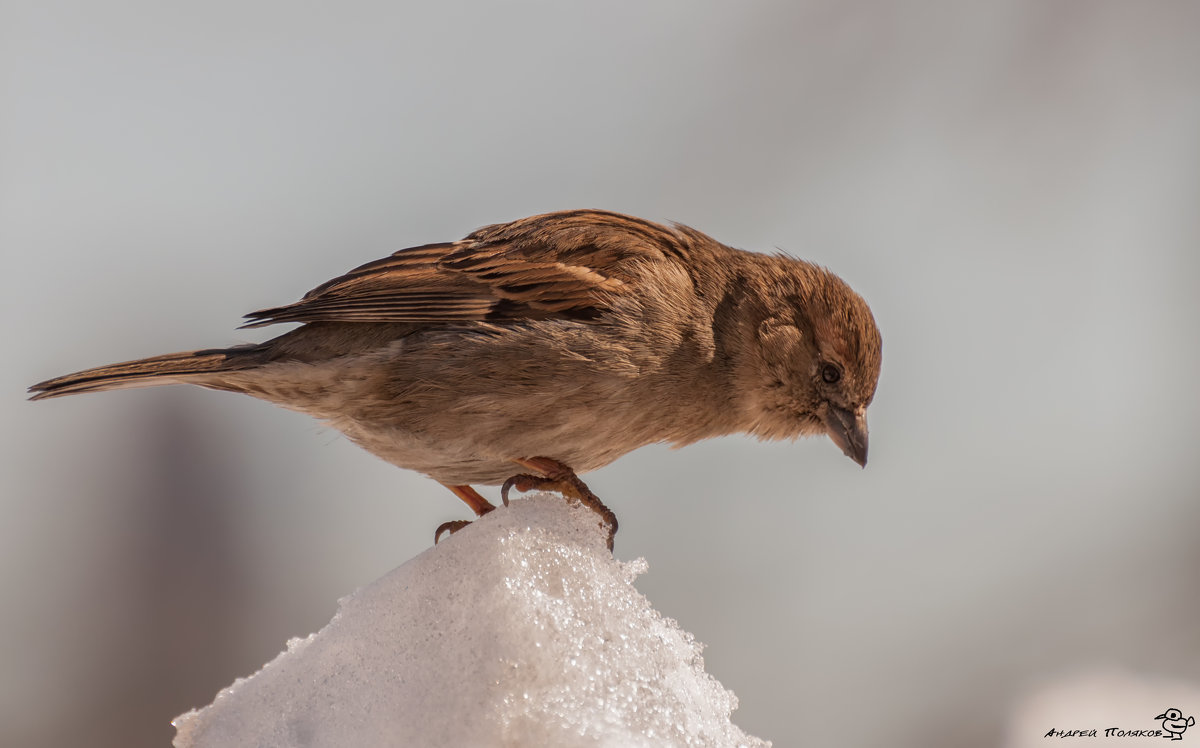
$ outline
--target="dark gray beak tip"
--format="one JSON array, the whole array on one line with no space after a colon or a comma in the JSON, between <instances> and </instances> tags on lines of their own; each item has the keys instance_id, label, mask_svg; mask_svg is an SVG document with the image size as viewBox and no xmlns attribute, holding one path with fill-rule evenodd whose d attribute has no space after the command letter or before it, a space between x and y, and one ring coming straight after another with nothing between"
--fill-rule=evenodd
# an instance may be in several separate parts
<instances>
[{"instance_id":1,"label":"dark gray beak tip","mask_svg":"<svg viewBox=\"0 0 1200 748\"><path fill-rule=\"evenodd\" d=\"M853 442L850 449L843 449L844 454L858 464L861 468L865 468L867 464L867 443L866 445L865 435L861 446L861 450L855 449Z\"/></svg>"},{"instance_id":2,"label":"dark gray beak tip","mask_svg":"<svg viewBox=\"0 0 1200 748\"><path fill-rule=\"evenodd\" d=\"M868 434L865 413L856 414L839 407L829 406L826 412L825 423L828 436L844 453L863 468L867 466L868 446Z\"/></svg>"}]
</instances>

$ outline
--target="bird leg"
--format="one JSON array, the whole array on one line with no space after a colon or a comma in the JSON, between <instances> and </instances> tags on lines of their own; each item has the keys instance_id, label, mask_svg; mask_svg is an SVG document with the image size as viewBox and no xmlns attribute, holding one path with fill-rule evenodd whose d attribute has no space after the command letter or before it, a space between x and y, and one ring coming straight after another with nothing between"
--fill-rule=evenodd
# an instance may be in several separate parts
<instances>
[{"instance_id":1,"label":"bird leg","mask_svg":"<svg viewBox=\"0 0 1200 748\"><path fill-rule=\"evenodd\" d=\"M612 551L618 524L616 516L588 487L575 473L571 468L556 460L544 456L512 460L517 464L536 471L542 475L521 474L515 475L506 480L501 489L501 497L505 506L509 505L508 493L513 487L522 492L533 490L551 490L559 493L572 502L578 501L599 515L608 528L607 548Z\"/></svg>"},{"instance_id":2,"label":"bird leg","mask_svg":"<svg viewBox=\"0 0 1200 748\"><path fill-rule=\"evenodd\" d=\"M469 485L443 485L462 500L480 517L496 508L490 502ZM466 520L457 520L443 523L435 530L435 545L437 544L442 534L446 532L452 534L472 523Z\"/></svg>"}]
</instances>

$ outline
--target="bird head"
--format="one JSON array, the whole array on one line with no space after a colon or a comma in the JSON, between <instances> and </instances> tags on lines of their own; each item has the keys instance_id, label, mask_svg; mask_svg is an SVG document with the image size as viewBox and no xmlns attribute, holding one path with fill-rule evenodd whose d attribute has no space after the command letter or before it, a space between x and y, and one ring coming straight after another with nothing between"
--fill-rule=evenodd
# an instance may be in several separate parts
<instances>
[{"instance_id":1,"label":"bird head","mask_svg":"<svg viewBox=\"0 0 1200 748\"><path fill-rule=\"evenodd\" d=\"M1164 719L1174 721L1182 720L1182 713L1180 709L1171 708L1154 718L1160 720Z\"/></svg>"},{"instance_id":2,"label":"bird head","mask_svg":"<svg viewBox=\"0 0 1200 748\"><path fill-rule=\"evenodd\" d=\"M806 435L826 434L849 457L864 467L867 461L868 441L866 410L873 398L881 369L881 337L868 305L844 281L823 268L786 257L769 258L785 265L767 276L767 285L756 294L753 337L749 366L757 385L750 394L748 404L753 425L748 431L764 439L793 438Z\"/></svg>"}]
</instances>

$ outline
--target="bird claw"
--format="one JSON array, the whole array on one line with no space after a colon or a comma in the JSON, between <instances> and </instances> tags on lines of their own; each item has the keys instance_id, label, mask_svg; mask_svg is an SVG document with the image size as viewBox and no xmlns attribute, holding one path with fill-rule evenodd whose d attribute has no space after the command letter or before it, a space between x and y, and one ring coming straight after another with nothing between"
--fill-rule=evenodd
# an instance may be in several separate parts
<instances>
[{"instance_id":1,"label":"bird claw","mask_svg":"<svg viewBox=\"0 0 1200 748\"><path fill-rule=\"evenodd\" d=\"M552 482L550 479L538 476L527 474L518 474L509 478L502 484L501 491L502 504L506 507L510 506L509 492L514 487L519 491L523 493L531 490L548 488L547 484Z\"/></svg>"},{"instance_id":2,"label":"bird claw","mask_svg":"<svg viewBox=\"0 0 1200 748\"><path fill-rule=\"evenodd\" d=\"M438 526L435 531L434 542L437 545L442 534L448 532L452 535L458 531L471 524L471 521L465 520L457 520L445 522Z\"/></svg>"},{"instance_id":3,"label":"bird claw","mask_svg":"<svg viewBox=\"0 0 1200 748\"><path fill-rule=\"evenodd\" d=\"M523 493L533 490L547 490L559 493L570 503L581 503L597 514L608 528L607 547L612 552L618 525L616 516L568 466L550 458L536 457L514 461L521 465L544 474L542 476L525 473L514 475L506 480L501 486L501 496L504 507L510 506L509 492L514 488ZM492 506L468 486L452 486L446 485L481 515L492 510ZM442 523L435 532L435 546L444 532L454 533L468 525L469 521L459 520Z\"/></svg>"},{"instance_id":4,"label":"bird claw","mask_svg":"<svg viewBox=\"0 0 1200 748\"><path fill-rule=\"evenodd\" d=\"M527 460L519 460L519 464L544 472L546 476L538 476L527 474L514 475L505 481L501 489L501 496L505 507L509 506L508 492L514 487L523 492L536 489L554 491L559 493L571 503L581 503L597 514L608 528L607 547L612 552L618 525L616 516L571 469L555 460L548 458L534 458Z\"/></svg>"}]
</instances>

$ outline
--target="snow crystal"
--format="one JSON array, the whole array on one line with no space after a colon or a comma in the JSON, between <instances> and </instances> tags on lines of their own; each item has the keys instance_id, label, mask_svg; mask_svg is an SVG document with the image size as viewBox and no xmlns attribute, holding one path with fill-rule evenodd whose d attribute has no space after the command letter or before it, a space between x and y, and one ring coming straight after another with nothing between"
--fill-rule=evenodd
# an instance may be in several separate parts
<instances>
[{"instance_id":1,"label":"snow crystal","mask_svg":"<svg viewBox=\"0 0 1200 748\"><path fill-rule=\"evenodd\" d=\"M567 746L765 746L770 744L747 735L729 721L737 699L704 671L699 645L673 621L658 614L631 583L648 568L643 560L618 563L604 547L605 533L592 512L550 495L535 495L493 512L342 601L333 620L317 634L288 642L287 650L257 673L221 691L211 705L176 718L176 747L244 745L303 746L488 746L544 745Z\"/></svg>"}]
</instances>

